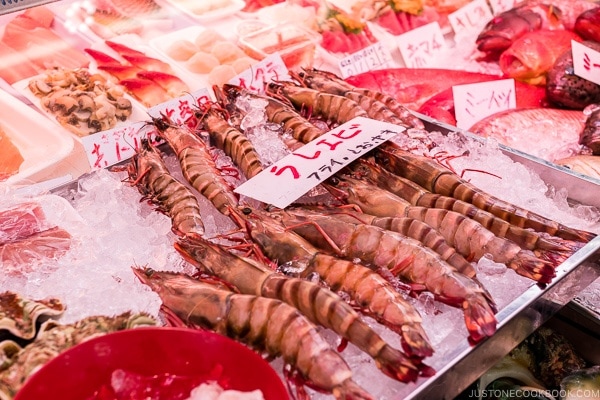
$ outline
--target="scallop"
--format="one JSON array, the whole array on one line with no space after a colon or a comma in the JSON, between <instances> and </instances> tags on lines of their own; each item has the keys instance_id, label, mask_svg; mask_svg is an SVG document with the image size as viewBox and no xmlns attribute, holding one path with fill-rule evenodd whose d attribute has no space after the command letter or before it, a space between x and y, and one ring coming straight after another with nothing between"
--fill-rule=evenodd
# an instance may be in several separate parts
<instances>
[{"instance_id":1,"label":"scallop","mask_svg":"<svg viewBox=\"0 0 600 400\"><path fill-rule=\"evenodd\" d=\"M237 74L234 68L230 65L219 65L212 70L208 76L208 80L210 85L222 85L226 83L236 76Z\"/></svg>"},{"instance_id":2,"label":"scallop","mask_svg":"<svg viewBox=\"0 0 600 400\"><path fill-rule=\"evenodd\" d=\"M236 72L236 74L239 74L252 67L252 66L258 61L248 56L244 56L244 57L239 58L232 62L231 65Z\"/></svg>"},{"instance_id":3,"label":"scallop","mask_svg":"<svg viewBox=\"0 0 600 400\"><path fill-rule=\"evenodd\" d=\"M221 64L226 64L231 63L237 59L247 55L235 44L229 41L218 41L212 48L210 52L219 60Z\"/></svg>"},{"instance_id":4,"label":"scallop","mask_svg":"<svg viewBox=\"0 0 600 400\"><path fill-rule=\"evenodd\" d=\"M196 52L186 63L186 67L192 72L200 74L207 74L211 72L214 68L220 65L219 60L213 55L209 53L203 52Z\"/></svg>"},{"instance_id":5,"label":"scallop","mask_svg":"<svg viewBox=\"0 0 600 400\"><path fill-rule=\"evenodd\" d=\"M214 44L225 39L221 34L216 31L212 29L206 29L199 34L195 39L194 42L198 49L202 51L206 51L206 52L210 51Z\"/></svg>"},{"instance_id":6,"label":"scallop","mask_svg":"<svg viewBox=\"0 0 600 400\"><path fill-rule=\"evenodd\" d=\"M185 39L175 40L168 48L166 53L175 60L180 61L187 61L195 54L200 50L196 45L196 44L189 40Z\"/></svg>"}]
</instances>

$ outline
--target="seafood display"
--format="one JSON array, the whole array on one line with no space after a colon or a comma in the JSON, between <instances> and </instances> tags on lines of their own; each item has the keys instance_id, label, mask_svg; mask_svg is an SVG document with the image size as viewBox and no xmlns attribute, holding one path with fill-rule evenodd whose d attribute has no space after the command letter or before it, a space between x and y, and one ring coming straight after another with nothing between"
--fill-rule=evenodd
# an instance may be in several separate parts
<instances>
[{"instance_id":1,"label":"seafood display","mask_svg":"<svg viewBox=\"0 0 600 400\"><path fill-rule=\"evenodd\" d=\"M0 160L2 160L0 164L0 182L17 173L24 160L23 156L17 147L13 143L1 127L0 128Z\"/></svg>"},{"instance_id":2,"label":"seafood display","mask_svg":"<svg viewBox=\"0 0 600 400\"><path fill-rule=\"evenodd\" d=\"M79 69L56 69L48 70L43 74L30 80L27 88L38 98L43 109L54 115L58 123L78 136L84 136L114 128L118 122L127 121L132 114L133 103L125 96L123 88L113 83L100 74L95 74L86 68Z\"/></svg>"}]
</instances>

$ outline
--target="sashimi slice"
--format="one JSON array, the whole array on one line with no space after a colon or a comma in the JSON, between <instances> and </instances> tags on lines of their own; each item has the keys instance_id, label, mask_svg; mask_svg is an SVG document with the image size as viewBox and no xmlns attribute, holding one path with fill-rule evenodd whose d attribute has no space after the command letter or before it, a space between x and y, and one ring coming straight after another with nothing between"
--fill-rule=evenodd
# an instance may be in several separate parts
<instances>
[{"instance_id":1,"label":"sashimi slice","mask_svg":"<svg viewBox=\"0 0 600 400\"><path fill-rule=\"evenodd\" d=\"M145 55L140 56L132 55L122 55L123 58L133 65L147 71L157 71L165 73L173 74L174 72L171 68L167 63L155 58L149 57Z\"/></svg>"},{"instance_id":2,"label":"sashimi slice","mask_svg":"<svg viewBox=\"0 0 600 400\"><path fill-rule=\"evenodd\" d=\"M25 273L33 271L38 264L45 259L49 260L54 259L58 259L70 249L72 236L64 229L57 227L53 227L18 241L0 245L0 271L3 273L14 274Z\"/></svg>"},{"instance_id":3,"label":"sashimi slice","mask_svg":"<svg viewBox=\"0 0 600 400\"><path fill-rule=\"evenodd\" d=\"M130 79L136 77L138 73L142 71L141 69L135 66L129 65L119 64L117 65L99 65L98 69L106 72L110 74L119 80Z\"/></svg>"},{"instance_id":4,"label":"sashimi slice","mask_svg":"<svg viewBox=\"0 0 600 400\"><path fill-rule=\"evenodd\" d=\"M37 6L26 9L21 15L35 21L37 25L41 27L50 28L54 21L55 14L48 8L44 6Z\"/></svg>"},{"instance_id":5,"label":"sashimi slice","mask_svg":"<svg viewBox=\"0 0 600 400\"><path fill-rule=\"evenodd\" d=\"M18 241L37 233L47 228L47 223L45 215L41 205L35 202L25 202L0 211L0 244L5 244L11 242Z\"/></svg>"},{"instance_id":6,"label":"sashimi slice","mask_svg":"<svg viewBox=\"0 0 600 400\"><path fill-rule=\"evenodd\" d=\"M145 53L142 52L131 48L125 45L110 40L106 40L105 42L107 46L108 46L122 56L128 55L129 56L145 56Z\"/></svg>"},{"instance_id":7,"label":"sashimi slice","mask_svg":"<svg viewBox=\"0 0 600 400\"><path fill-rule=\"evenodd\" d=\"M103 66L122 65L121 61L120 61L113 57L101 51L90 48L85 48L84 51L92 57L99 67Z\"/></svg>"},{"instance_id":8,"label":"sashimi slice","mask_svg":"<svg viewBox=\"0 0 600 400\"><path fill-rule=\"evenodd\" d=\"M20 167L24 161L24 159L18 148L13 144L4 131L0 130L0 181L5 180L19 171ZM0 239L2 233L0 224Z\"/></svg>"},{"instance_id":9,"label":"sashimi slice","mask_svg":"<svg viewBox=\"0 0 600 400\"><path fill-rule=\"evenodd\" d=\"M151 107L160 103L170 100L171 96L160 86L151 80L139 78L134 78L130 79L126 79L119 82L130 93L147 107Z\"/></svg>"},{"instance_id":10,"label":"sashimi slice","mask_svg":"<svg viewBox=\"0 0 600 400\"><path fill-rule=\"evenodd\" d=\"M156 83L168 92L171 97L177 97L182 95L190 91L189 86L178 77L174 75L157 71L142 71L137 74L140 78L151 80Z\"/></svg>"}]
</instances>

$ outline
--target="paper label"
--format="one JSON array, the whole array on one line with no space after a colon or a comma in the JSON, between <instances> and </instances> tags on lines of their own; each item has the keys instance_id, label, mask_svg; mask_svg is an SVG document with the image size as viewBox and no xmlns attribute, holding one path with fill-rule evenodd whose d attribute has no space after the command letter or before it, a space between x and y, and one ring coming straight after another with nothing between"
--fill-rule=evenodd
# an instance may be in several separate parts
<instances>
[{"instance_id":1,"label":"paper label","mask_svg":"<svg viewBox=\"0 0 600 400\"><path fill-rule=\"evenodd\" d=\"M363 49L353 53L339 61L339 66L342 78L345 78L369 71L393 67L393 60L389 49L380 42L378 42Z\"/></svg>"},{"instance_id":2,"label":"paper label","mask_svg":"<svg viewBox=\"0 0 600 400\"><path fill-rule=\"evenodd\" d=\"M493 17L493 16L487 4L486 0L474 0L448 15L448 20L453 30L456 35L475 33L479 33L482 29Z\"/></svg>"},{"instance_id":3,"label":"paper label","mask_svg":"<svg viewBox=\"0 0 600 400\"><path fill-rule=\"evenodd\" d=\"M517 2L516 0L488 0L488 2L491 8L494 15L497 15L504 12L514 8Z\"/></svg>"},{"instance_id":4,"label":"paper label","mask_svg":"<svg viewBox=\"0 0 600 400\"><path fill-rule=\"evenodd\" d=\"M398 36L398 46L403 59L406 66L410 68L417 68L432 67L438 60L438 56L447 49L447 46L441 28L437 22L432 22L404 33Z\"/></svg>"},{"instance_id":5,"label":"paper label","mask_svg":"<svg viewBox=\"0 0 600 400\"><path fill-rule=\"evenodd\" d=\"M212 101L211 95L207 88L202 88L187 95L184 95L159 104L148 109L148 114L154 118L160 118L165 115L170 121L176 124L184 124L194 117L199 105Z\"/></svg>"},{"instance_id":6,"label":"paper label","mask_svg":"<svg viewBox=\"0 0 600 400\"><path fill-rule=\"evenodd\" d=\"M464 129L468 129L478 121L492 114L502 111L516 108L516 103L515 84L514 79L504 79L470 84L456 85L452 88L457 123L457 127Z\"/></svg>"},{"instance_id":7,"label":"paper label","mask_svg":"<svg viewBox=\"0 0 600 400\"><path fill-rule=\"evenodd\" d=\"M283 80L289 80L290 78L288 70L279 53L275 53L268 56L237 76L231 79L228 83L242 87L257 93L264 93L265 84L272 81Z\"/></svg>"},{"instance_id":8,"label":"paper label","mask_svg":"<svg viewBox=\"0 0 600 400\"><path fill-rule=\"evenodd\" d=\"M132 157L140 149L141 138L147 138L153 143L157 142L156 131L152 125L147 122L137 122L126 126L100 132L90 135L81 138L89 162L92 170L104 168L117 164Z\"/></svg>"},{"instance_id":9,"label":"paper label","mask_svg":"<svg viewBox=\"0 0 600 400\"><path fill-rule=\"evenodd\" d=\"M318 184L322 182L348 164L392 137L404 131L405 127L361 117L357 117L345 123L330 131L283 158L235 189L235 192L275 206L281 208L286 207Z\"/></svg>"},{"instance_id":10,"label":"paper label","mask_svg":"<svg viewBox=\"0 0 600 400\"><path fill-rule=\"evenodd\" d=\"M574 66L574 73L581 78L586 79L596 84L600 85L600 52L594 50L576 41L571 41L573 62Z\"/></svg>"}]
</instances>

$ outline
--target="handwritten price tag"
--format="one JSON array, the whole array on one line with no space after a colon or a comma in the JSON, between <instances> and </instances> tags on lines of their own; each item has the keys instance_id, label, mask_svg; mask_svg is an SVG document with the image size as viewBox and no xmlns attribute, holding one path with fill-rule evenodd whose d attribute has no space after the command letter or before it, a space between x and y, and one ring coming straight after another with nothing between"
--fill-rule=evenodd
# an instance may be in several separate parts
<instances>
[{"instance_id":1,"label":"handwritten price tag","mask_svg":"<svg viewBox=\"0 0 600 400\"><path fill-rule=\"evenodd\" d=\"M600 85L600 52L594 50L576 41L571 41L573 62L574 66L574 73L578 76L594 83Z\"/></svg>"},{"instance_id":2,"label":"handwritten price tag","mask_svg":"<svg viewBox=\"0 0 600 400\"><path fill-rule=\"evenodd\" d=\"M258 93L264 93L265 84L277 80L288 80L290 79L288 70L279 53L275 53L268 56L247 70L238 75L229 81L229 83L240 86Z\"/></svg>"},{"instance_id":3,"label":"handwritten price tag","mask_svg":"<svg viewBox=\"0 0 600 400\"><path fill-rule=\"evenodd\" d=\"M458 128L469 129L476 122L483 118L498 112L516 108L516 99L514 79L505 79L485 82L461 85L457 85L452 88L455 107L455 114Z\"/></svg>"},{"instance_id":4,"label":"handwritten price tag","mask_svg":"<svg viewBox=\"0 0 600 400\"><path fill-rule=\"evenodd\" d=\"M202 88L192 93L159 104L148 109L148 114L154 118L160 118L165 115L171 121L178 124L185 124L190 118L194 117L194 112L198 109L198 105L212 101L209 91L205 88Z\"/></svg>"},{"instance_id":5,"label":"handwritten price tag","mask_svg":"<svg viewBox=\"0 0 600 400\"><path fill-rule=\"evenodd\" d=\"M448 20L453 30L456 35L463 34L470 34L474 32L479 33L486 23L491 20L493 16L487 4L486 0L474 0L448 15Z\"/></svg>"},{"instance_id":6,"label":"handwritten price tag","mask_svg":"<svg viewBox=\"0 0 600 400\"><path fill-rule=\"evenodd\" d=\"M100 132L84 137L82 139L85 151L92 170L104 168L114 165L131 157L138 151L142 138L147 138L154 143L156 142L156 136L154 128L146 122L137 122L126 126Z\"/></svg>"},{"instance_id":7,"label":"handwritten price tag","mask_svg":"<svg viewBox=\"0 0 600 400\"><path fill-rule=\"evenodd\" d=\"M513 9L517 2L517 0L488 0L488 2L492 10L494 15L497 15L503 12Z\"/></svg>"},{"instance_id":8,"label":"handwritten price tag","mask_svg":"<svg viewBox=\"0 0 600 400\"><path fill-rule=\"evenodd\" d=\"M275 206L281 208L285 208L312 188L326 179L363 154L371 150L406 129L393 124L358 117L330 131L290 154L235 189L235 192Z\"/></svg>"},{"instance_id":9,"label":"handwritten price tag","mask_svg":"<svg viewBox=\"0 0 600 400\"><path fill-rule=\"evenodd\" d=\"M393 67L393 60L388 48L384 46L380 41L357 52L353 53L349 56L339 61L339 69L340 67L342 77L345 78L366 72L381 69Z\"/></svg>"},{"instance_id":10,"label":"handwritten price tag","mask_svg":"<svg viewBox=\"0 0 600 400\"><path fill-rule=\"evenodd\" d=\"M406 66L410 68L422 68L435 66L439 55L447 49L446 43L440 27L437 22L432 22L404 33L398 36L398 46L403 59Z\"/></svg>"}]
</instances>

